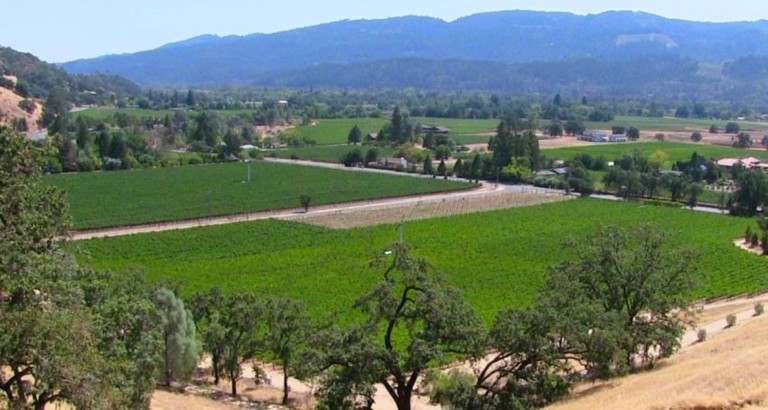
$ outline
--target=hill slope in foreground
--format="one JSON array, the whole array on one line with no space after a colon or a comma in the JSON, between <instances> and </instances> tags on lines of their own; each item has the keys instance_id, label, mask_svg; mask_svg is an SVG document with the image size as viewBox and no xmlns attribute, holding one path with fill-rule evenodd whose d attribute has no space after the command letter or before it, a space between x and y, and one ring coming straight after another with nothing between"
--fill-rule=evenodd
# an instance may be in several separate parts
<instances>
[{"instance_id":1,"label":"hill slope in foreground","mask_svg":"<svg viewBox=\"0 0 768 410\"><path fill-rule=\"evenodd\" d=\"M768 409L768 343L768 316L753 317L751 309L756 300L765 301L765 294L758 298L721 306L706 310L699 324L706 328L710 338L700 343L694 343L690 335L683 343L683 349L670 359L661 362L655 370L606 382L582 385L576 388L573 398L549 407L556 410L585 409L675 409L680 410L695 409L699 410L720 409ZM738 316L737 326L727 329L725 318L728 314L734 314Z\"/></svg>"}]
</instances>

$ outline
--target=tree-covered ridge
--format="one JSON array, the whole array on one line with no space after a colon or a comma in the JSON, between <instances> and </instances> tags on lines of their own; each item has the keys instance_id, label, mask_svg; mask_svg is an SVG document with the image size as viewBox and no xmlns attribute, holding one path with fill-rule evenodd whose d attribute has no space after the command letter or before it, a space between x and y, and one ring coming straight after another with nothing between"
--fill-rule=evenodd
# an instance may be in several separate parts
<instances>
[{"instance_id":1,"label":"tree-covered ridge","mask_svg":"<svg viewBox=\"0 0 768 410\"><path fill-rule=\"evenodd\" d=\"M124 78L112 75L99 74L95 75L70 75L54 65L42 61L32 54L20 52L7 47L0 47L0 74L17 76L19 81L16 86L16 92L24 97L41 98L46 98L52 90L63 90L68 100L83 104L92 104L109 102L113 97L125 97L136 96L140 94L140 87Z\"/></svg>"},{"instance_id":2,"label":"tree-covered ridge","mask_svg":"<svg viewBox=\"0 0 768 410\"><path fill-rule=\"evenodd\" d=\"M188 85L243 84L277 75L281 72L334 64L341 66L389 61L415 57L427 60L446 61L454 60L514 64L568 60L597 56L606 60L627 59L639 64L642 55L675 55L707 63L720 63L753 54L768 54L768 25L764 22L719 24L674 20L643 13L613 12L584 16L568 14L514 11L480 14L449 22L427 17L405 17L380 20L349 20L267 35L231 36L223 38L204 36L156 49L128 55L115 55L66 63L62 66L72 73L115 73L147 85ZM653 60L647 60L644 69L654 68Z\"/></svg>"}]
</instances>

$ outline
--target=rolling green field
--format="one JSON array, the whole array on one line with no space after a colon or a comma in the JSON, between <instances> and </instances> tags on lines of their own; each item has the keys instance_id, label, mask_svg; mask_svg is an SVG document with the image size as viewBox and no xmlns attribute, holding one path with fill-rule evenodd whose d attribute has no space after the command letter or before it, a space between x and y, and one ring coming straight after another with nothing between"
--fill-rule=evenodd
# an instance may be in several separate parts
<instances>
[{"instance_id":1,"label":"rolling green field","mask_svg":"<svg viewBox=\"0 0 768 410\"><path fill-rule=\"evenodd\" d=\"M413 120L418 123L428 125L432 125L436 126L441 125L451 129L451 134L469 134L495 132L500 120L495 119L462 119L442 118L420 117L414 117Z\"/></svg>"},{"instance_id":2,"label":"rolling green field","mask_svg":"<svg viewBox=\"0 0 768 410\"><path fill-rule=\"evenodd\" d=\"M279 209L299 208L299 195L309 194L314 205L417 194L422 193L465 189L471 186L465 183L415 178L404 176L348 171L273 163L251 162L252 182L246 184L247 166L243 163L237 163L150 169L140 169L128 171L49 175L44 178L44 182L62 188L67 194L76 229L97 228L160 222Z\"/></svg>"},{"instance_id":3,"label":"rolling green field","mask_svg":"<svg viewBox=\"0 0 768 410\"><path fill-rule=\"evenodd\" d=\"M378 133L381 128L386 124L387 120L371 118L359 118L355 119L325 119L317 120L316 125L300 126L287 131L287 133L302 139L314 140L317 145L347 144L348 139L348 135L351 129L357 124L361 130L364 139L368 133L374 132Z\"/></svg>"},{"instance_id":4,"label":"rolling green field","mask_svg":"<svg viewBox=\"0 0 768 410\"><path fill-rule=\"evenodd\" d=\"M673 246L690 246L700 251L700 268L706 278L704 286L690 297L712 297L758 291L768 287L768 259L738 249L732 243L752 221L739 218L658 207L644 207L631 203L582 199L560 203L412 222L405 226L406 240L415 246L414 254L427 258L451 285L460 287L485 320L490 321L497 310L505 307L530 305L542 285L550 266L574 256L574 251L560 244L564 238L580 238L599 224L616 224L626 227L652 222L671 233ZM318 317L327 312L343 311L343 321L352 320L348 309L353 301L381 279L382 271L369 268L369 262L397 238L397 228L391 225L343 231L284 221L261 221L213 227L77 242L80 261L97 269L124 269L134 267L143 269L150 280L173 279L182 285L182 293L186 295L218 285L226 292L249 290L263 296L280 295L306 300L313 315Z\"/></svg>"},{"instance_id":5,"label":"rolling green field","mask_svg":"<svg viewBox=\"0 0 768 410\"><path fill-rule=\"evenodd\" d=\"M603 156L610 161L630 153L634 150L638 150L647 155L652 154L658 150L665 152L668 156L670 161L689 160L694 152L709 158L717 159L727 157L745 157L750 156L768 160L768 150L750 150L721 146L717 146L702 144L665 142L643 142L639 143L609 144L541 150L547 157L558 159L569 159L578 154L588 153L593 156Z\"/></svg>"},{"instance_id":6,"label":"rolling green field","mask_svg":"<svg viewBox=\"0 0 768 410\"><path fill-rule=\"evenodd\" d=\"M681 132L708 131L709 127L714 124L722 131L729 121L725 121L704 119L694 119L669 117L659 118L626 116L616 116L613 121L607 122L585 122L584 124L587 128L598 129L609 129L613 126L636 127L642 131ZM768 130L768 123L761 123L742 121L736 121L744 131L763 131Z\"/></svg>"},{"instance_id":7,"label":"rolling green field","mask_svg":"<svg viewBox=\"0 0 768 410\"><path fill-rule=\"evenodd\" d=\"M72 113L73 117L82 116L94 121L101 121L109 118L113 118L116 113L123 113L135 119L154 118L161 119L168 115L173 116L176 110L159 110L132 108L124 108L96 107ZM216 110L218 117L222 119L241 115L246 116L251 116L254 110ZM201 111L189 110L181 110L191 117L196 115Z\"/></svg>"},{"instance_id":8,"label":"rolling green field","mask_svg":"<svg viewBox=\"0 0 768 410\"><path fill-rule=\"evenodd\" d=\"M91 120L98 121L102 121L109 118L113 118L116 112L124 113L131 117L138 119L145 118L163 118L166 114L173 115L173 111L169 110L156 110L132 108L124 108L120 109L103 107L97 107L71 113L73 117L82 116Z\"/></svg>"},{"instance_id":9,"label":"rolling green field","mask_svg":"<svg viewBox=\"0 0 768 410\"><path fill-rule=\"evenodd\" d=\"M463 145L468 144L487 143L489 139L488 133L494 133L500 121L496 119L461 119L441 118L415 117L413 120L421 124L436 125L440 125L445 126L451 129L450 138L454 140L457 144Z\"/></svg>"},{"instance_id":10,"label":"rolling green field","mask_svg":"<svg viewBox=\"0 0 768 410\"><path fill-rule=\"evenodd\" d=\"M355 148L359 148L364 157L366 152L373 147L367 146L335 145L331 146L300 147L269 151L264 151L265 155L270 156L274 153L274 157L291 159L296 158L303 160L307 160L331 163L339 163L340 158L345 154L354 150ZM380 158L393 156L398 150L391 147L376 147L379 153Z\"/></svg>"}]
</instances>

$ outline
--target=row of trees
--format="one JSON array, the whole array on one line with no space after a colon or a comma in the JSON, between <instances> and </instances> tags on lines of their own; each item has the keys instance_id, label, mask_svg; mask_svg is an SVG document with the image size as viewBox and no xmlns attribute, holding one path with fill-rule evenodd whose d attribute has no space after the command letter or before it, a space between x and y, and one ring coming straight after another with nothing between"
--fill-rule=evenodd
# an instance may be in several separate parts
<instances>
[{"instance_id":1,"label":"row of trees","mask_svg":"<svg viewBox=\"0 0 768 410\"><path fill-rule=\"evenodd\" d=\"M46 151L46 172L67 172L124 169L152 166L178 165L180 157L169 154L173 149L186 148L197 154L184 157L188 162L195 163L224 160L241 155L241 144L256 144L258 139L251 124L240 117L229 118L224 124L214 112L202 112L190 118L182 111L160 119L137 124L136 119L124 113L117 113L108 121L94 121L79 115L72 124L68 113L60 113L53 117L49 132L52 137L40 144Z\"/></svg>"}]
</instances>

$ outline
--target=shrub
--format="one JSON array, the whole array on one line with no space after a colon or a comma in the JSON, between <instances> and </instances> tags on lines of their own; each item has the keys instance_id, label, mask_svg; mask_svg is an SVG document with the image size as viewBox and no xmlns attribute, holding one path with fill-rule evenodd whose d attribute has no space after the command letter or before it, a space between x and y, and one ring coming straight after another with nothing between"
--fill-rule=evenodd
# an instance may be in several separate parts
<instances>
[{"instance_id":1,"label":"shrub","mask_svg":"<svg viewBox=\"0 0 768 410\"><path fill-rule=\"evenodd\" d=\"M311 205L312 200L311 196L306 194L303 194L299 197L301 205L304 208L305 212L308 212Z\"/></svg>"},{"instance_id":2,"label":"shrub","mask_svg":"<svg viewBox=\"0 0 768 410\"><path fill-rule=\"evenodd\" d=\"M726 328L730 328L736 325L737 319L736 315L732 314L730 314L726 317L726 321L727 325Z\"/></svg>"},{"instance_id":3,"label":"shrub","mask_svg":"<svg viewBox=\"0 0 768 410\"><path fill-rule=\"evenodd\" d=\"M698 343L705 341L707 338L707 333L706 329L702 328L699 328L697 332L697 342L700 342Z\"/></svg>"},{"instance_id":4,"label":"shrub","mask_svg":"<svg viewBox=\"0 0 768 410\"><path fill-rule=\"evenodd\" d=\"M14 90L15 86L15 84L12 80L2 77L0 77L0 87L5 88L10 90Z\"/></svg>"},{"instance_id":5,"label":"shrub","mask_svg":"<svg viewBox=\"0 0 768 410\"><path fill-rule=\"evenodd\" d=\"M763 314L764 312L764 304L760 302L759 302L754 305L754 314L755 316L759 316Z\"/></svg>"},{"instance_id":6,"label":"shrub","mask_svg":"<svg viewBox=\"0 0 768 410\"><path fill-rule=\"evenodd\" d=\"M133 155L129 154L123 160L122 165L122 169L132 169L141 168L141 164Z\"/></svg>"},{"instance_id":7,"label":"shrub","mask_svg":"<svg viewBox=\"0 0 768 410\"><path fill-rule=\"evenodd\" d=\"M32 101L28 99L22 99L18 104L19 108L23 109L26 112L30 114L34 113L37 107L35 103Z\"/></svg>"},{"instance_id":8,"label":"shrub","mask_svg":"<svg viewBox=\"0 0 768 410\"><path fill-rule=\"evenodd\" d=\"M202 157L198 155L193 155L195 156L189 156L188 160L187 160L189 165L199 165L203 163L204 163L204 161Z\"/></svg>"},{"instance_id":9,"label":"shrub","mask_svg":"<svg viewBox=\"0 0 768 410\"><path fill-rule=\"evenodd\" d=\"M106 157L105 156L103 163L103 170L105 171L109 171L118 170L122 168L122 160L116 158Z\"/></svg>"},{"instance_id":10,"label":"shrub","mask_svg":"<svg viewBox=\"0 0 768 410\"><path fill-rule=\"evenodd\" d=\"M138 159L139 163L146 167L152 167L157 165L157 161L155 157L153 155L149 154L143 154Z\"/></svg>"},{"instance_id":11,"label":"shrub","mask_svg":"<svg viewBox=\"0 0 768 410\"><path fill-rule=\"evenodd\" d=\"M755 247L758 246L759 242L759 236L757 232L753 232L751 237L750 240L750 245L751 247Z\"/></svg>"}]
</instances>

